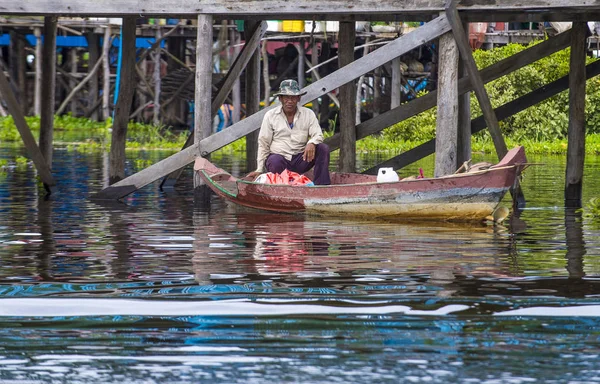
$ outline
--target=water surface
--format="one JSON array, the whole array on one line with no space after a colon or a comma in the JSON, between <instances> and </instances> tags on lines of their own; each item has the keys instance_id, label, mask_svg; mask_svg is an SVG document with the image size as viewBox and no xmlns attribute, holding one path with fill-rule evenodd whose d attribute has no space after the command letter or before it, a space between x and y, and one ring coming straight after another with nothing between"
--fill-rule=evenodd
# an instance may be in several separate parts
<instances>
[{"instance_id":1,"label":"water surface","mask_svg":"<svg viewBox=\"0 0 600 384\"><path fill-rule=\"evenodd\" d=\"M563 207L564 161L562 157L530 158L545 165L530 168L522 180L528 207L500 226L435 222L405 223L282 215L231 208L214 195L192 193L190 170L174 191L160 191L155 183L112 205L89 199L106 184L107 155L89 155L57 149L54 170L60 192L46 200L32 167L15 167L0 175L0 383L175 383L198 382L242 383L286 382L311 383L419 382L440 383L587 383L600 381L599 336L600 252L599 225ZM596 174L598 159L587 158L583 201L597 195L600 186ZM401 171L403 176L417 172L419 167L432 174L430 158ZM221 167L243 173L233 158L219 160ZM0 158L13 159L20 150L0 148ZM126 171L135 172L136 158L153 155L133 153ZM359 161L366 168L375 164L375 158L365 157ZM510 207L509 197L502 203Z\"/></svg>"}]
</instances>

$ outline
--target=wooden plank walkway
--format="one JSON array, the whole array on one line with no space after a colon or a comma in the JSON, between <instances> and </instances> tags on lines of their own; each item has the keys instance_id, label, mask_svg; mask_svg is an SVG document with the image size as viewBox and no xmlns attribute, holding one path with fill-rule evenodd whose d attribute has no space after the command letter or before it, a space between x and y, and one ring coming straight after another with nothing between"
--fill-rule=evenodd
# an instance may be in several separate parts
<instances>
[{"instance_id":1,"label":"wooden plank walkway","mask_svg":"<svg viewBox=\"0 0 600 384\"><path fill-rule=\"evenodd\" d=\"M403 15L405 20L425 20L444 11L446 0L414 0L410 1L382 0L341 1L337 0L302 0L296 1L274 0L250 0L242 1L220 0L150 0L142 1L86 0L31 0L16 2L9 0L0 0L0 14L75 16L156 16L177 15L183 17L201 14L207 14L215 16L225 15L229 18L243 18L259 16L264 19L272 18L277 19L294 18L299 15L319 15L320 19L356 20L356 15L360 15L359 20L367 20L371 17L393 19L399 15ZM456 5L458 11L467 13L472 20L515 21L523 17L528 21L545 20L592 20L600 10L600 5L597 1L531 0L526 2L519 0L485 1L457 0Z\"/></svg>"}]
</instances>

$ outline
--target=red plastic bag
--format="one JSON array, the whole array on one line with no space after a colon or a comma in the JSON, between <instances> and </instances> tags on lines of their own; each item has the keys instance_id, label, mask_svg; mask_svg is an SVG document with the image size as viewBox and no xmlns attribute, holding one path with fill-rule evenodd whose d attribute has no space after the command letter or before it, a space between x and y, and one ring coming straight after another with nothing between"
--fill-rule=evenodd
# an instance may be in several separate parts
<instances>
[{"instance_id":1,"label":"red plastic bag","mask_svg":"<svg viewBox=\"0 0 600 384\"><path fill-rule=\"evenodd\" d=\"M268 172L266 175L266 184L274 184L295 185L293 186L312 184L312 181L307 177L291 171L285 169L281 174Z\"/></svg>"}]
</instances>

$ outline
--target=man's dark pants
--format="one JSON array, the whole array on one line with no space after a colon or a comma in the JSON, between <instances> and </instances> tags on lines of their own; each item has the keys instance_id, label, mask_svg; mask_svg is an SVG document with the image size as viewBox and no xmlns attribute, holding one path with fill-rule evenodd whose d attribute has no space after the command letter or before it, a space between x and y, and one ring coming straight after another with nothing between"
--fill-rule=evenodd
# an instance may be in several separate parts
<instances>
[{"instance_id":1,"label":"man's dark pants","mask_svg":"<svg viewBox=\"0 0 600 384\"><path fill-rule=\"evenodd\" d=\"M317 145L316 144L315 157L312 162L307 162L302 159L303 153L293 155L291 161L288 161L284 156L276 154L271 154L267 157L265 165L268 172L279 173L286 169L301 174L305 173L314 166L314 179L313 181L315 185L328 185L331 183L328 169L330 160L329 147L325 144L322 143Z\"/></svg>"}]
</instances>

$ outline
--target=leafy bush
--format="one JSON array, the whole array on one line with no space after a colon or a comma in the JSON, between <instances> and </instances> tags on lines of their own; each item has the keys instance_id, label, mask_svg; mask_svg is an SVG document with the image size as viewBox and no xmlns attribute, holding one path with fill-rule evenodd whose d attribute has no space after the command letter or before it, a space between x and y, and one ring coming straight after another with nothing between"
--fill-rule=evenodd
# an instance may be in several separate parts
<instances>
[{"instance_id":1,"label":"leafy bush","mask_svg":"<svg viewBox=\"0 0 600 384\"><path fill-rule=\"evenodd\" d=\"M549 142L566 139L568 127L568 90L559 94L510 117L500 122L500 127L503 133L518 142L529 140L537 142L545 141ZM494 109L568 74L570 59L570 49L567 48L542 59L500 78L486 84L486 88ZM421 142L434 138L437 112L435 107L416 116L396 124L384 131L387 140L409 140ZM600 79L594 78L587 81L586 101L587 133L600 133ZM511 44L491 50L476 50L473 54L478 67L482 69L500 61L539 43L534 42L526 46ZM482 114L476 96L471 92L471 118L474 119ZM476 135L480 139L489 134L485 131ZM595 59L588 58L588 63Z\"/></svg>"}]
</instances>

